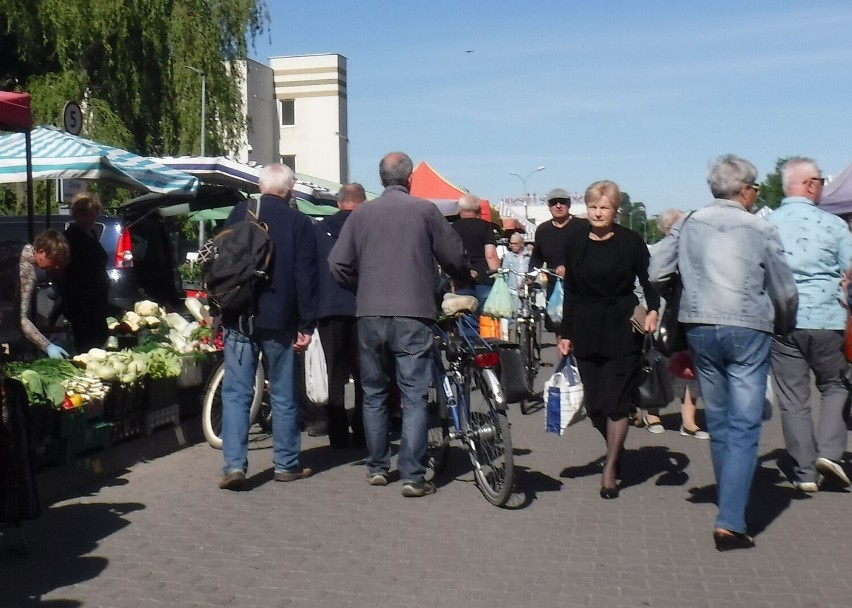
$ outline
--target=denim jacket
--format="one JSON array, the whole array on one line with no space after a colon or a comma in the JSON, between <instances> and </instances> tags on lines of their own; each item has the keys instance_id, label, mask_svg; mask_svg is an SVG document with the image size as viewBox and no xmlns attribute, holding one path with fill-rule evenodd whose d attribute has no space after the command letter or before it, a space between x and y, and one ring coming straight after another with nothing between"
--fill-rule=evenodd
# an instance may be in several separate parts
<instances>
[{"instance_id":1,"label":"denim jacket","mask_svg":"<svg viewBox=\"0 0 852 608\"><path fill-rule=\"evenodd\" d=\"M776 228L763 219L750 214L741 204L730 200L718 199L707 206L681 219L661 243L650 261L649 276L653 285L662 287L674 272L680 272L683 285L678 320L683 323L735 326L771 333L786 333L794 328L798 301L793 275L784 258L783 247Z\"/></svg>"},{"instance_id":2,"label":"denim jacket","mask_svg":"<svg viewBox=\"0 0 852 608\"><path fill-rule=\"evenodd\" d=\"M784 245L785 256L794 275L799 295L799 306L796 325L797 329L826 330L843 330L846 325L847 310L842 306L841 272L849 269L852 259L852 234L846 224L841 218L820 209L809 199L802 197L790 197L783 199L780 206L768 217L768 221L776 227Z\"/></svg>"}]
</instances>

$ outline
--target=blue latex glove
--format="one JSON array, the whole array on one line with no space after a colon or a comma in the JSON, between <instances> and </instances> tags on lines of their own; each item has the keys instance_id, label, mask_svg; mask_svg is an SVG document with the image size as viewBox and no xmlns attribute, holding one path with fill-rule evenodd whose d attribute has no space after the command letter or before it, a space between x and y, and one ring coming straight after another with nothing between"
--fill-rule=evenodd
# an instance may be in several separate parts
<instances>
[{"instance_id":1,"label":"blue latex glove","mask_svg":"<svg viewBox=\"0 0 852 608\"><path fill-rule=\"evenodd\" d=\"M70 355L61 347L52 343L44 350L51 359L57 359L68 358Z\"/></svg>"}]
</instances>

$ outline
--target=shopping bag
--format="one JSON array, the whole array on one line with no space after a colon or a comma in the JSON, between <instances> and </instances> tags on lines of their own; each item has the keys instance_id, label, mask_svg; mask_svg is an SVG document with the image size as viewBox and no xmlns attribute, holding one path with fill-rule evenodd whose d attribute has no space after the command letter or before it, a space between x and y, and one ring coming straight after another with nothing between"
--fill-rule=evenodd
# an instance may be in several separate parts
<instances>
[{"instance_id":1,"label":"shopping bag","mask_svg":"<svg viewBox=\"0 0 852 608\"><path fill-rule=\"evenodd\" d=\"M546 312L549 318L556 324L561 323L563 315L564 292L562 278L556 280L556 282L552 293L547 303Z\"/></svg>"},{"instance_id":2,"label":"shopping bag","mask_svg":"<svg viewBox=\"0 0 852 608\"><path fill-rule=\"evenodd\" d=\"M498 275L495 280L488 297L483 306L483 315L495 318L510 318L514 316L516 308L507 283L505 279L502 275Z\"/></svg>"},{"instance_id":3,"label":"shopping bag","mask_svg":"<svg viewBox=\"0 0 852 608\"><path fill-rule=\"evenodd\" d=\"M583 406L584 390L574 356L568 356L561 360L554 374L544 385L545 409L546 415L545 420L546 432L562 435L568 426L577 422L586 415Z\"/></svg>"},{"instance_id":4,"label":"shopping bag","mask_svg":"<svg viewBox=\"0 0 852 608\"><path fill-rule=\"evenodd\" d=\"M313 403L319 405L324 405L328 403L329 396L328 389L328 377L326 361L323 348L321 342L319 332L315 329L313 333L312 338L306 350L304 362L305 368L305 379L306 397Z\"/></svg>"},{"instance_id":5,"label":"shopping bag","mask_svg":"<svg viewBox=\"0 0 852 608\"><path fill-rule=\"evenodd\" d=\"M665 302L660 317L657 330L657 348L663 355L668 356L687 349L687 340L684 326L678 321L678 317L683 286L678 273L674 273L668 280L664 289L660 292Z\"/></svg>"},{"instance_id":6,"label":"shopping bag","mask_svg":"<svg viewBox=\"0 0 852 608\"><path fill-rule=\"evenodd\" d=\"M642 347L639 392L639 400L638 407L644 409L658 409L666 407L674 398L673 389L667 367L665 357L657 350L654 338L650 333L646 333Z\"/></svg>"}]
</instances>

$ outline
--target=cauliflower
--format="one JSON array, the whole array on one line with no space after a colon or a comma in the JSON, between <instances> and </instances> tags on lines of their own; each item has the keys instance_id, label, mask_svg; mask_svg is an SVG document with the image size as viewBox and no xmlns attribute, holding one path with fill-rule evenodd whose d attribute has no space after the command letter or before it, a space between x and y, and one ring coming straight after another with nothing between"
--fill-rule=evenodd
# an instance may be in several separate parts
<instances>
[{"instance_id":1,"label":"cauliflower","mask_svg":"<svg viewBox=\"0 0 852 608\"><path fill-rule=\"evenodd\" d=\"M144 300L136 303L134 306L134 313L142 317L153 316L158 316L160 313L160 308L157 303L149 300Z\"/></svg>"}]
</instances>

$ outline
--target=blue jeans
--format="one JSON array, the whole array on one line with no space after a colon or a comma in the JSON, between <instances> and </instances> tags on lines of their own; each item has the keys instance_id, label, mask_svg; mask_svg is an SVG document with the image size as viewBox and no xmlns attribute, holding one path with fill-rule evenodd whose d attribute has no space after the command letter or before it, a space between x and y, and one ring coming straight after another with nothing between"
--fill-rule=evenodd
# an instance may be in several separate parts
<instances>
[{"instance_id":1,"label":"blue jeans","mask_svg":"<svg viewBox=\"0 0 852 608\"><path fill-rule=\"evenodd\" d=\"M432 360L431 351L433 336L430 320L402 317L360 317L358 321L358 333L361 381L363 389L363 416L365 439L369 454L366 462L369 473L387 473L390 466L391 453L388 432L388 395L391 384L395 378L401 394L403 417L398 462L401 479L417 482L423 481L426 469L428 416L427 407L428 389L432 376Z\"/></svg>"},{"instance_id":2,"label":"blue jeans","mask_svg":"<svg viewBox=\"0 0 852 608\"><path fill-rule=\"evenodd\" d=\"M466 335L479 335L479 317L482 313L485 303L491 291L492 285L476 284L474 288L460 288L456 289L456 295L464 295L475 296L479 304L477 311L473 314L465 316L469 323L465 323L464 330Z\"/></svg>"},{"instance_id":3,"label":"blue jeans","mask_svg":"<svg viewBox=\"0 0 852 608\"><path fill-rule=\"evenodd\" d=\"M746 531L745 513L756 463L772 342L772 336L765 332L739 327L715 325L690 326L687 335L691 355L695 364L705 404L706 421L711 438L711 453L717 485L719 511L715 523L715 527L742 533Z\"/></svg>"},{"instance_id":4,"label":"blue jeans","mask_svg":"<svg viewBox=\"0 0 852 608\"><path fill-rule=\"evenodd\" d=\"M225 464L223 469L226 474L234 470L248 471L248 453L249 414L254 392L254 380L261 350L267 363L273 423L273 463L275 471L297 471L301 469L300 460L301 437L298 420L298 404L295 397L293 342L262 338L253 339L232 329L226 329L224 339L225 372L222 385L223 414L222 421L222 450Z\"/></svg>"}]
</instances>

